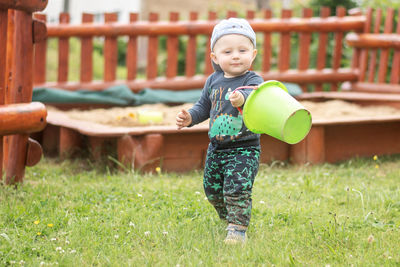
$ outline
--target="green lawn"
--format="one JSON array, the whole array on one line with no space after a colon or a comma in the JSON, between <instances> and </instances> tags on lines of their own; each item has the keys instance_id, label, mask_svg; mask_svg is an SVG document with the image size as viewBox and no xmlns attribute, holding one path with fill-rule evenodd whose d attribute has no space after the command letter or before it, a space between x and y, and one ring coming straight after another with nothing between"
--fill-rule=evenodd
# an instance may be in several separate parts
<instances>
[{"instance_id":1,"label":"green lawn","mask_svg":"<svg viewBox=\"0 0 400 267\"><path fill-rule=\"evenodd\" d=\"M141 175L137 173L119 173L102 169L88 161L62 162L45 158L35 167L27 168L25 182L16 189L9 186L0 186L0 265L53 266L269 266L400 266L400 156L375 159L357 159L334 165L302 166L288 166L280 162L262 166L256 180L253 197L253 215L248 234L248 243L244 246L224 246L225 227L205 198L202 188L202 171L182 175L176 174Z\"/></svg>"}]
</instances>

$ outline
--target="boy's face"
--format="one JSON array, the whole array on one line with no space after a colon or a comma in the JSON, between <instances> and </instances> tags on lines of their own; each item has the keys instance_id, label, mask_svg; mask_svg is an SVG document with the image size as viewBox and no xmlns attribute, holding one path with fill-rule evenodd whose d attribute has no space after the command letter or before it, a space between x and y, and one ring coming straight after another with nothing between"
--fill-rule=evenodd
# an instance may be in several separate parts
<instances>
[{"instance_id":1,"label":"boy's face","mask_svg":"<svg viewBox=\"0 0 400 267\"><path fill-rule=\"evenodd\" d=\"M224 72L224 76L228 78L238 76L243 74L249 70L257 52L249 38L245 36L238 34L229 34L223 36L217 40L211 53L211 58L215 63L219 65Z\"/></svg>"}]
</instances>

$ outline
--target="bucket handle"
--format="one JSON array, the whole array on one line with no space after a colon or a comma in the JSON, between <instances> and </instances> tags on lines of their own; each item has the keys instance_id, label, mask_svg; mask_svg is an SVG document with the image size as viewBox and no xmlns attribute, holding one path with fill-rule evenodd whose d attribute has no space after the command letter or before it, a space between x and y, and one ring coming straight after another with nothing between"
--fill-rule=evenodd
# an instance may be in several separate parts
<instances>
[{"instance_id":1,"label":"bucket handle","mask_svg":"<svg viewBox=\"0 0 400 267\"><path fill-rule=\"evenodd\" d=\"M232 93L232 95L235 91L243 89L251 89L255 90L258 89L258 86L239 86L241 87L237 87ZM241 107L237 107L238 111L239 109L240 114L243 114L242 108Z\"/></svg>"}]
</instances>

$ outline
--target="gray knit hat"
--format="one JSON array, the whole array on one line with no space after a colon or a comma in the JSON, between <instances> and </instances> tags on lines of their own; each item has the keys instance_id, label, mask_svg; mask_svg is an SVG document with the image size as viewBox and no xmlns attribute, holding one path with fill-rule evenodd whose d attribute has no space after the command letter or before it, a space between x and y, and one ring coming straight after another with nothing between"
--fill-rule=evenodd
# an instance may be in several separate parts
<instances>
[{"instance_id":1,"label":"gray knit hat","mask_svg":"<svg viewBox=\"0 0 400 267\"><path fill-rule=\"evenodd\" d=\"M237 18L228 18L230 19L225 19L221 21L214 27L211 38L211 48L212 50L215 44L218 39L225 35L232 34L240 34L245 36L249 38L255 47L256 47L256 35L254 31L250 25L245 19Z\"/></svg>"}]
</instances>

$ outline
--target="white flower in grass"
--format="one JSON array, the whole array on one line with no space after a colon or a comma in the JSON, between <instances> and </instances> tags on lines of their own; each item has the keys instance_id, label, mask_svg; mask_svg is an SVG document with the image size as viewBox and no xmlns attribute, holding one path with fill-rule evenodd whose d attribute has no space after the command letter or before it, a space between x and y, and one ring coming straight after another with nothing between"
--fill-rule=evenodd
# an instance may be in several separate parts
<instances>
[{"instance_id":1,"label":"white flower in grass","mask_svg":"<svg viewBox=\"0 0 400 267\"><path fill-rule=\"evenodd\" d=\"M54 238L49 239L52 241L56 241L58 239Z\"/></svg>"},{"instance_id":2,"label":"white flower in grass","mask_svg":"<svg viewBox=\"0 0 400 267\"><path fill-rule=\"evenodd\" d=\"M77 250L73 249L69 252L72 254L76 253L76 251Z\"/></svg>"},{"instance_id":3,"label":"white flower in grass","mask_svg":"<svg viewBox=\"0 0 400 267\"><path fill-rule=\"evenodd\" d=\"M266 203L262 200L258 202L261 204L265 204Z\"/></svg>"},{"instance_id":4,"label":"white flower in grass","mask_svg":"<svg viewBox=\"0 0 400 267\"><path fill-rule=\"evenodd\" d=\"M149 236L150 235L150 231L146 231L144 234L145 236Z\"/></svg>"},{"instance_id":5,"label":"white flower in grass","mask_svg":"<svg viewBox=\"0 0 400 267\"><path fill-rule=\"evenodd\" d=\"M142 194L138 193L137 195L138 197L142 197Z\"/></svg>"},{"instance_id":6,"label":"white flower in grass","mask_svg":"<svg viewBox=\"0 0 400 267\"><path fill-rule=\"evenodd\" d=\"M40 266L46 265L44 264L46 263L42 261L41 263L40 261Z\"/></svg>"},{"instance_id":7,"label":"white flower in grass","mask_svg":"<svg viewBox=\"0 0 400 267\"><path fill-rule=\"evenodd\" d=\"M129 225L131 227L135 227L135 224L132 222L130 222Z\"/></svg>"},{"instance_id":8,"label":"white flower in grass","mask_svg":"<svg viewBox=\"0 0 400 267\"><path fill-rule=\"evenodd\" d=\"M32 251L36 251L36 248L32 248Z\"/></svg>"},{"instance_id":9,"label":"white flower in grass","mask_svg":"<svg viewBox=\"0 0 400 267\"><path fill-rule=\"evenodd\" d=\"M198 191L195 192L196 195L200 195L201 193Z\"/></svg>"},{"instance_id":10,"label":"white flower in grass","mask_svg":"<svg viewBox=\"0 0 400 267\"><path fill-rule=\"evenodd\" d=\"M114 235L114 238L117 239L119 238L119 235Z\"/></svg>"},{"instance_id":11,"label":"white flower in grass","mask_svg":"<svg viewBox=\"0 0 400 267\"><path fill-rule=\"evenodd\" d=\"M11 259L10 264L15 264L17 262L12 260Z\"/></svg>"},{"instance_id":12,"label":"white flower in grass","mask_svg":"<svg viewBox=\"0 0 400 267\"><path fill-rule=\"evenodd\" d=\"M65 241L66 244L70 244L70 241L68 240Z\"/></svg>"},{"instance_id":13,"label":"white flower in grass","mask_svg":"<svg viewBox=\"0 0 400 267\"><path fill-rule=\"evenodd\" d=\"M22 260L18 263L21 265L24 265L25 263L26 262Z\"/></svg>"},{"instance_id":14,"label":"white flower in grass","mask_svg":"<svg viewBox=\"0 0 400 267\"><path fill-rule=\"evenodd\" d=\"M167 231L163 231L162 233L164 236L168 235L168 232Z\"/></svg>"}]
</instances>

